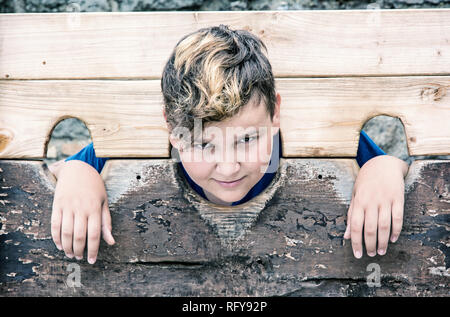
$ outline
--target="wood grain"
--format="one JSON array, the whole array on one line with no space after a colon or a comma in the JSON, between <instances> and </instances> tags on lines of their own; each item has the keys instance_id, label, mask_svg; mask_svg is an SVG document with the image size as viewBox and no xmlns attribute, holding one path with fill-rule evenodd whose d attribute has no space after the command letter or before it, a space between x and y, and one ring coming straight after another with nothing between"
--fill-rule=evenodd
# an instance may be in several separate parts
<instances>
[{"instance_id":1,"label":"wood grain","mask_svg":"<svg viewBox=\"0 0 450 317\"><path fill-rule=\"evenodd\" d=\"M132 78L151 79L160 78L164 65L177 42L186 34L203 27L225 24L237 29L246 29L261 37L268 47L269 57L276 77L373 76L408 75L450 75L450 9L387 10L324 10L217 12L113 12L22 14L0 14L0 79L81 79Z\"/></svg>"},{"instance_id":2,"label":"wood grain","mask_svg":"<svg viewBox=\"0 0 450 317\"><path fill-rule=\"evenodd\" d=\"M109 247L102 241L97 262L92 266L86 262L67 259L53 244L50 233L50 218L54 184L44 163L38 162L4 160L0 162L1 209L0 248L0 294L6 296L72 296L275 296L448 296L449 239L448 228L450 209L449 183L450 179L450 166L448 161L416 161L412 163L405 184L405 213L403 231L397 243L390 243L386 256L367 257L357 260L353 257L350 243L343 240L346 216L357 166L355 160L305 159L282 159L285 177L273 196L262 208L257 219L236 242L224 243L214 226L202 219L198 206L187 197L170 160L145 160L107 161L109 166L102 175L107 187L116 245ZM381 276L381 287L369 287L366 280L371 272L366 270L370 263L379 264ZM70 263L80 264L81 287L69 287ZM107 175L119 175L125 164L129 166L126 177L120 180Z\"/></svg>"},{"instance_id":3,"label":"wood grain","mask_svg":"<svg viewBox=\"0 0 450 317\"><path fill-rule=\"evenodd\" d=\"M158 81L91 81L75 80L73 81L0 81L0 157L15 158L46 158L46 148L54 128L61 120L72 117L77 118L84 122L91 135L97 157L169 157L169 135L163 115L162 98Z\"/></svg>"},{"instance_id":4,"label":"wood grain","mask_svg":"<svg viewBox=\"0 0 450 317\"><path fill-rule=\"evenodd\" d=\"M281 126L283 150L283 156L290 157L356 156L360 132L365 122L378 115L386 115L400 119L404 127L409 155L450 155L450 77L433 76L425 77L413 77L370 77L348 78L286 79L279 82L278 91L282 97L281 112Z\"/></svg>"},{"instance_id":5,"label":"wood grain","mask_svg":"<svg viewBox=\"0 0 450 317\"><path fill-rule=\"evenodd\" d=\"M407 77L304 78L288 79L277 79L276 87L281 96L281 132L284 157L356 157L360 132L365 122L378 115L387 115L400 118L405 129L409 155L450 155L450 76L413 76ZM162 112L162 99L159 80L126 81L88 80L55 81L51 80L27 81L0 81L0 158L44 158L46 154L46 145L56 124L64 118L77 117L85 123L91 134L97 157L170 157L167 127Z\"/></svg>"}]
</instances>

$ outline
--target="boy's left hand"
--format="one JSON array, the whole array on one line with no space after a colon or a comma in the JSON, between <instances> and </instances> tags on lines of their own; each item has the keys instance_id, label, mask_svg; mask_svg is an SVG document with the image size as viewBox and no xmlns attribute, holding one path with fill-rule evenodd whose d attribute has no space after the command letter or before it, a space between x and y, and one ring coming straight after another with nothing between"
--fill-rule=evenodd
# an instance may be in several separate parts
<instances>
[{"instance_id":1,"label":"boy's left hand","mask_svg":"<svg viewBox=\"0 0 450 317\"><path fill-rule=\"evenodd\" d=\"M364 228L364 240L368 256L375 256L378 250L378 255L384 255L387 249L389 238L393 243L397 240L402 228L404 203L404 178L406 175L409 167L407 163L395 157L387 155L381 155L368 160L361 168L356 179L353 190L351 203L348 211L346 231L344 235L345 239L351 239L353 251L356 258L361 258L363 253L362 236L363 226ZM392 223L392 232L390 233L391 225ZM377 237L378 239L378 249L377 246Z\"/></svg>"}]
</instances>

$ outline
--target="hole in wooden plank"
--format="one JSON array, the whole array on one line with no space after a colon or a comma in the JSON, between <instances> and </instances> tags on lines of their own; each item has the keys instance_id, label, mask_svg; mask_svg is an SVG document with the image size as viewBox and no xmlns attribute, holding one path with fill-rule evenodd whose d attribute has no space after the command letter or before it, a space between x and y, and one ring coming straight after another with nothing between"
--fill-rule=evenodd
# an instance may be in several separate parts
<instances>
[{"instance_id":1,"label":"hole in wooden plank","mask_svg":"<svg viewBox=\"0 0 450 317\"><path fill-rule=\"evenodd\" d=\"M437 155L433 156L410 156L409 154L405 130L403 122L398 118L385 115L379 115L368 120L363 126L362 130L387 154L398 158L405 161L410 165L414 160L433 159L450 159L450 156L442 156ZM409 142L417 142L416 137L413 136L409 137Z\"/></svg>"},{"instance_id":2,"label":"hole in wooden plank","mask_svg":"<svg viewBox=\"0 0 450 317\"><path fill-rule=\"evenodd\" d=\"M49 167L51 171L59 163L56 163L62 161L68 157L77 153L92 142L92 139L89 131L84 122L76 118L68 118L58 122L53 129L46 147L46 157L44 161Z\"/></svg>"},{"instance_id":3,"label":"hole in wooden plank","mask_svg":"<svg viewBox=\"0 0 450 317\"><path fill-rule=\"evenodd\" d=\"M194 191L201 192L200 196L208 196L208 199L214 201L222 201L217 204L227 205L233 203L249 200L246 196L253 188L248 187L245 192L239 192L244 195L237 195L237 191L233 189L229 191L225 191L230 188L209 186L209 182L219 179L225 179L225 177L217 177L221 172L216 173L214 169L218 168L218 164L211 161L210 158L204 161L198 161L193 165L188 166L188 163L181 163L182 161L180 154L177 149L170 144L170 150L172 161L179 163L179 168L182 172L179 174L184 178L189 178L186 182L190 185L194 186ZM258 182L265 178L266 182L262 184L257 184L266 187L268 182L274 173L276 175L279 165L279 160L282 156L282 139L281 132L279 131L272 137L271 147L272 147L269 165L264 165L260 160L260 154L257 154L257 157L253 156L246 150L245 154L245 162L252 164L251 168L247 167L245 171L239 163L240 167L233 172L237 174L241 175L234 178L251 175L259 172L254 168L265 168L265 173L259 177ZM202 180L204 184L208 184L209 188L202 188L193 180L196 178ZM202 164L214 164L208 165L206 173L200 171L205 166ZM197 160L202 159L202 155L196 158L196 155L189 157ZM233 199L229 194L231 192L235 194ZM207 195L206 189L210 191L211 195ZM226 196L220 196L224 191ZM212 196L217 199L209 199ZM260 189L255 192L262 192ZM257 193L248 195L253 196ZM244 156L240 156L242 160ZM240 155L235 153L233 155ZM263 145L258 145L262 147ZM235 197L240 196L240 198Z\"/></svg>"},{"instance_id":4,"label":"hole in wooden plank","mask_svg":"<svg viewBox=\"0 0 450 317\"><path fill-rule=\"evenodd\" d=\"M254 224L260 213L271 199L283 180L285 167L281 162L282 154L276 150L272 152L271 164L266 172L275 174L271 181L261 193L249 200L238 205L227 206L214 203L202 197L196 189L192 188L185 171L181 163L181 159L177 149L170 144L170 148L171 158L174 163L174 178L182 189L185 197L198 212L203 220L212 227L222 242L226 244L237 241L244 236L248 229ZM273 149L278 149L282 152L281 145L281 136L277 134L274 138ZM272 164L279 161L274 159L275 157L280 158L279 164Z\"/></svg>"},{"instance_id":5,"label":"hole in wooden plank","mask_svg":"<svg viewBox=\"0 0 450 317\"><path fill-rule=\"evenodd\" d=\"M380 115L370 119L364 124L362 129L370 138L380 148L388 155L394 156L398 158L406 161L410 164L410 160L407 145L405 132L403 124L399 118L397 118L385 115Z\"/></svg>"}]
</instances>

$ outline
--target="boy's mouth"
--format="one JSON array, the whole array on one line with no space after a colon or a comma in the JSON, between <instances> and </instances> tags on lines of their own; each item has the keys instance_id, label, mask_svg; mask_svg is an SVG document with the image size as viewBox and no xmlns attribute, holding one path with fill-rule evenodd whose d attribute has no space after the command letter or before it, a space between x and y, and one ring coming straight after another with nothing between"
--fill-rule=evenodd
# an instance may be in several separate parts
<instances>
[{"instance_id":1,"label":"boy's mouth","mask_svg":"<svg viewBox=\"0 0 450 317\"><path fill-rule=\"evenodd\" d=\"M220 181L215 179L216 182L222 186L225 187L229 188L234 187L240 184L245 177L244 175L242 178L232 181Z\"/></svg>"}]
</instances>

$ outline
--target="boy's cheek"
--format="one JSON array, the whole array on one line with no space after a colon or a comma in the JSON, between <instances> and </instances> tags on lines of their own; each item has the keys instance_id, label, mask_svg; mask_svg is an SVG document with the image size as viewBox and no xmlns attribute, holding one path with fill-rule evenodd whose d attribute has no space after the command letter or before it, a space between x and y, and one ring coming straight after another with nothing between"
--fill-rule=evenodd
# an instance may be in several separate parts
<instances>
[{"instance_id":1,"label":"boy's cheek","mask_svg":"<svg viewBox=\"0 0 450 317\"><path fill-rule=\"evenodd\" d=\"M183 166L190 176L192 174L205 173L207 170L207 165L209 165L205 162L200 162L202 161L197 162L194 160L186 160L183 158L181 158L181 159Z\"/></svg>"},{"instance_id":2,"label":"boy's cheek","mask_svg":"<svg viewBox=\"0 0 450 317\"><path fill-rule=\"evenodd\" d=\"M271 155L270 151L269 153L261 153L259 158L259 162L262 164L266 164L270 161Z\"/></svg>"},{"instance_id":3,"label":"boy's cheek","mask_svg":"<svg viewBox=\"0 0 450 317\"><path fill-rule=\"evenodd\" d=\"M259 142L257 149L253 149L252 154L255 158L256 155L257 159L253 162L259 162L263 164L265 164L269 162L272 154L272 147L271 140L266 137L264 139Z\"/></svg>"}]
</instances>

